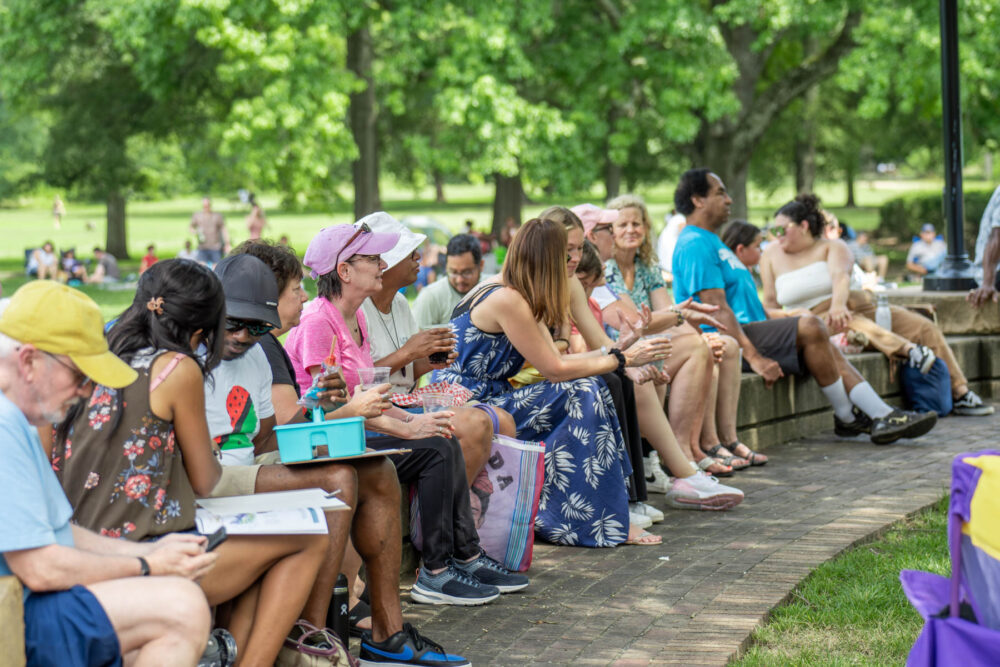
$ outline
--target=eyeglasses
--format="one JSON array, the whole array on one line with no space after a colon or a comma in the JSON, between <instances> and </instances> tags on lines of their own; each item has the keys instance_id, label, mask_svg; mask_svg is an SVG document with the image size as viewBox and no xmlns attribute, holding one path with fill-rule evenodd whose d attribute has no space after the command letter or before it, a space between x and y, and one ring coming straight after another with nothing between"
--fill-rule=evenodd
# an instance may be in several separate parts
<instances>
[{"instance_id":1,"label":"eyeglasses","mask_svg":"<svg viewBox=\"0 0 1000 667\"><path fill-rule=\"evenodd\" d=\"M361 223L361 226L357 227L355 232L338 252L335 258L334 267L334 271L339 263L339 258L344 249L346 249L357 237L363 233L371 233L371 229L367 223Z\"/></svg>"},{"instance_id":2,"label":"eyeglasses","mask_svg":"<svg viewBox=\"0 0 1000 667\"><path fill-rule=\"evenodd\" d=\"M246 329L248 334L255 337L263 336L274 328L272 325L261 322L252 322L226 317L225 327L228 332L235 332Z\"/></svg>"},{"instance_id":3,"label":"eyeglasses","mask_svg":"<svg viewBox=\"0 0 1000 667\"><path fill-rule=\"evenodd\" d=\"M72 372L75 377L79 378L76 386L77 390L82 390L90 387L92 380L78 368L63 361L57 356L51 353L40 350L49 357Z\"/></svg>"},{"instance_id":4,"label":"eyeglasses","mask_svg":"<svg viewBox=\"0 0 1000 667\"><path fill-rule=\"evenodd\" d=\"M475 269L465 269L467 270L458 271L448 270L446 274L450 277L468 279L474 278L479 270Z\"/></svg>"},{"instance_id":5,"label":"eyeglasses","mask_svg":"<svg viewBox=\"0 0 1000 667\"><path fill-rule=\"evenodd\" d=\"M368 255L356 254L346 261L349 263L353 263L356 259L366 261L374 264L378 264L382 261L380 255Z\"/></svg>"},{"instance_id":6,"label":"eyeglasses","mask_svg":"<svg viewBox=\"0 0 1000 667\"><path fill-rule=\"evenodd\" d=\"M598 232L604 231L609 232L613 232L613 225L609 224L603 224L601 225L597 225L592 229L592 233L596 234Z\"/></svg>"}]
</instances>

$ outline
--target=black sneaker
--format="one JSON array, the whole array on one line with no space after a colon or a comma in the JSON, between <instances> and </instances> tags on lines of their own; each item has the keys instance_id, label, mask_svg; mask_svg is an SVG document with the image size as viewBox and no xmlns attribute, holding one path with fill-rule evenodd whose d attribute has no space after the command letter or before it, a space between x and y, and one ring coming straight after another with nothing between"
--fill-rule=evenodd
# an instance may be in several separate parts
<instances>
[{"instance_id":1,"label":"black sneaker","mask_svg":"<svg viewBox=\"0 0 1000 667\"><path fill-rule=\"evenodd\" d=\"M937 414L933 412L925 412L919 413L894 409L888 416L872 419L871 441L875 444L880 445L890 444L901 438L916 438L929 432L937 422Z\"/></svg>"},{"instance_id":2,"label":"black sneaker","mask_svg":"<svg viewBox=\"0 0 1000 667\"><path fill-rule=\"evenodd\" d=\"M928 347L924 345L919 345L912 348L909 353L907 364L911 367L916 369L922 374L927 374L931 369L936 359L935 353Z\"/></svg>"},{"instance_id":3,"label":"black sneaker","mask_svg":"<svg viewBox=\"0 0 1000 667\"><path fill-rule=\"evenodd\" d=\"M410 623L404 623L403 630L380 642L375 642L369 633L365 632L362 637L360 652L360 662L362 666L373 667L388 665L415 665L431 667L468 667L471 663L463 657L449 654L438 644L418 633Z\"/></svg>"},{"instance_id":4,"label":"black sneaker","mask_svg":"<svg viewBox=\"0 0 1000 667\"><path fill-rule=\"evenodd\" d=\"M499 597L500 591L497 587L484 584L474 577L455 567L452 562L439 574L431 574L425 567L421 567L416 581L411 588L410 597L415 602L429 604L447 604L465 606L472 606L485 604Z\"/></svg>"},{"instance_id":5,"label":"black sneaker","mask_svg":"<svg viewBox=\"0 0 1000 667\"><path fill-rule=\"evenodd\" d=\"M974 392L969 390L961 397L953 401L953 414L961 416L986 416L994 413L994 408L983 403L982 399Z\"/></svg>"},{"instance_id":6,"label":"black sneaker","mask_svg":"<svg viewBox=\"0 0 1000 667\"><path fill-rule=\"evenodd\" d=\"M483 584L497 587L502 594L521 590L529 586L529 578L525 575L510 571L497 561L482 553L478 558L468 563L463 563L456 560L451 561L455 568L474 578Z\"/></svg>"},{"instance_id":7,"label":"black sneaker","mask_svg":"<svg viewBox=\"0 0 1000 667\"><path fill-rule=\"evenodd\" d=\"M835 434L839 437L855 437L861 435L866 435L872 433L872 421L870 417L854 405L852 412L854 416L854 421L847 423L843 422L834 414Z\"/></svg>"}]
</instances>

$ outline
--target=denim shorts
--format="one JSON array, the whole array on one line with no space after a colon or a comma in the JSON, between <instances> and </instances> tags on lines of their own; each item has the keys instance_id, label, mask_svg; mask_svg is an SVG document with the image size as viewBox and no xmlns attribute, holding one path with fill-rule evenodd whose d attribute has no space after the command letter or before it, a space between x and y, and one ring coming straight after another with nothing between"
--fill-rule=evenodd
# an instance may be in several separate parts
<instances>
[{"instance_id":1,"label":"denim shorts","mask_svg":"<svg viewBox=\"0 0 1000 667\"><path fill-rule=\"evenodd\" d=\"M24 604L26 664L41 667L55 666L64 667L119 667L122 663L120 645L114 629L105 611L96 598L87 588L77 585L68 590L45 593L30 593Z\"/></svg>"}]
</instances>

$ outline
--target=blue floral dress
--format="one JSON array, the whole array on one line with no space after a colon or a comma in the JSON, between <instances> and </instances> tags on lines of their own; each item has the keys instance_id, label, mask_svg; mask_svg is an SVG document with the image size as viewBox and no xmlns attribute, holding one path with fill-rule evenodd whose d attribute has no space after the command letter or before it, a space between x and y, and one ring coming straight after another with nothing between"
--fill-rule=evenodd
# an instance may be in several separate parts
<instances>
[{"instance_id":1,"label":"blue floral dress","mask_svg":"<svg viewBox=\"0 0 1000 667\"><path fill-rule=\"evenodd\" d=\"M557 383L545 381L515 389L507 380L521 369L526 361L503 333L493 334L482 331L472 324L466 303L477 303L499 285L490 285L454 310L452 325L458 337L457 358L451 366L435 373L435 378L459 383L471 390L477 400L505 409L514 417L520 439L546 442L544 479L535 527L540 537L553 543L591 547L609 547L622 543L627 538L629 523L626 481L631 470L619 424L607 386L598 376Z\"/></svg>"}]
</instances>

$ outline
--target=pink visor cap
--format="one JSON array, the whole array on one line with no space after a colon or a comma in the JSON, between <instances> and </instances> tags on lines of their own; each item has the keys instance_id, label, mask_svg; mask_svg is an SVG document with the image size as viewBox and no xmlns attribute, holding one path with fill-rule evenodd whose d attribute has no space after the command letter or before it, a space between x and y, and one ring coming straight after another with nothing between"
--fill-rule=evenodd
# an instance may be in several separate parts
<instances>
[{"instance_id":1,"label":"pink visor cap","mask_svg":"<svg viewBox=\"0 0 1000 667\"><path fill-rule=\"evenodd\" d=\"M583 225L585 234L589 234L598 224L612 224L618 220L619 211L612 209L602 209L594 205L588 203L579 205L571 208L570 210L579 217Z\"/></svg>"},{"instance_id":2,"label":"pink visor cap","mask_svg":"<svg viewBox=\"0 0 1000 667\"><path fill-rule=\"evenodd\" d=\"M356 254L379 255L393 248L398 242L399 234L363 231L372 227L366 221L371 217L379 214L371 214L353 224L344 224L325 227L310 242L303 259L303 264L311 269L310 274L313 279L336 270L336 263L346 261Z\"/></svg>"}]
</instances>

